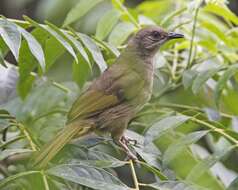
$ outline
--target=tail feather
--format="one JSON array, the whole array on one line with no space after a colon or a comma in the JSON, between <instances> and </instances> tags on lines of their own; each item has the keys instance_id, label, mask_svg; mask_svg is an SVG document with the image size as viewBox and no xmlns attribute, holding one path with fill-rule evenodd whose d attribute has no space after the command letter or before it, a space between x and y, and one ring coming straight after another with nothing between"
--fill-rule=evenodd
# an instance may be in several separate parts
<instances>
[{"instance_id":1,"label":"tail feather","mask_svg":"<svg viewBox=\"0 0 238 190\"><path fill-rule=\"evenodd\" d=\"M59 132L53 140L49 143L42 147L41 151L37 154L35 159L33 163L33 166L38 168L42 168L46 167L48 163L59 151L77 135L77 137L83 136L84 135L88 133L90 129L90 125L84 123L79 126L79 124L77 123L72 123L68 125L63 129L63 130Z\"/></svg>"}]
</instances>

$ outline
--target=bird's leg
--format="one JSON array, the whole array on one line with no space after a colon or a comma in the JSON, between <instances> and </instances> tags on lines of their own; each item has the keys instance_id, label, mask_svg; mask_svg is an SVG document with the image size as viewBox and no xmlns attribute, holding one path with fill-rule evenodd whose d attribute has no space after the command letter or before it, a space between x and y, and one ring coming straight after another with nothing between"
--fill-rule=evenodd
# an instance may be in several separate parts
<instances>
[{"instance_id":1,"label":"bird's leg","mask_svg":"<svg viewBox=\"0 0 238 190\"><path fill-rule=\"evenodd\" d=\"M129 158L129 159L136 160L137 160L137 157L132 153L123 139L123 136L119 138L113 138L114 143L121 147L126 153Z\"/></svg>"}]
</instances>

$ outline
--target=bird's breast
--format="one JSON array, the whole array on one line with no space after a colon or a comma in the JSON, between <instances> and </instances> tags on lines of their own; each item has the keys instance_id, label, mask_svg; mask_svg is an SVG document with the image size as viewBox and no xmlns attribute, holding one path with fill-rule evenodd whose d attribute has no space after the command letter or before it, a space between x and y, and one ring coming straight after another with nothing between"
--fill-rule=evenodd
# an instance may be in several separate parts
<instances>
[{"instance_id":1,"label":"bird's breast","mask_svg":"<svg viewBox=\"0 0 238 190\"><path fill-rule=\"evenodd\" d=\"M150 100L152 94L153 84L153 80L154 70L153 65L145 65L143 69L139 74L143 82L143 85L139 88L135 98L134 101L137 106L141 108Z\"/></svg>"}]
</instances>

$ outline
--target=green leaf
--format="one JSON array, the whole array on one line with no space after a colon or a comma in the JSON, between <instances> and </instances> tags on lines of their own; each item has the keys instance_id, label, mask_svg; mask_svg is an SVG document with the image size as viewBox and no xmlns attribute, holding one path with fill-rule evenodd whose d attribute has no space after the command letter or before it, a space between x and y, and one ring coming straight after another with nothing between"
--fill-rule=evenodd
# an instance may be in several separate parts
<instances>
[{"instance_id":1,"label":"green leaf","mask_svg":"<svg viewBox=\"0 0 238 190\"><path fill-rule=\"evenodd\" d=\"M171 129L173 129L179 126L185 122L190 118L187 116L179 115L181 116L173 116L167 117L159 121L152 125L146 133L145 138L145 144L149 144L148 143L153 141L163 135L168 131Z\"/></svg>"},{"instance_id":2,"label":"green leaf","mask_svg":"<svg viewBox=\"0 0 238 190\"><path fill-rule=\"evenodd\" d=\"M147 26L156 25L156 23L151 19L145 16L141 15L138 16L138 21L140 26L144 26L149 25Z\"/></svg>"},{"instance_id":3,"label":"green leaf","mask_svg":"<svg viewBox=\"0 0 238 190\"><path fill-rule=\"evenodd\" d=\"M165 26L175 17L180 15L185 11L187 10L187 7L183 7L183 8L177 10L172 12L172 13L168 15L162 20L161 19L160 26Z\"/></svg>"},{"instance_id":4,"label":"green leaf","mask_svg":"<svg viewBox=\"0 0 238 190\"><path fill-rule=\"evenodd\" d=\"M227 83L228 80L237 72L238 68L238 64L234 64L236 65L231 65L222 75L219 79L215 87L214 94L214 99L217 106L219 106L219 102L222 92L222 91L225 87Z\"/></svg>"},{"instance_id":5,"label":"green leaf","mask_svg":"<svg viewBox=\"0 0 238 190\"><path fill-rule=\"evenodd\" d=\"M148 184L149 187L159 190L209 190L208 188L200 187L201 186L187 184L186 182L180 181L160 181L162 182L157 182L152 184Z\"/></svg>"},{"instance_id":6,"label":"green leaf","mask_svg":"<svg viewBox=\"0 0 238 190\"><path fill-rule=\"evenodd\" d=\"M17 89L19 96L23 99L25 99L29 93L33 86L33 84L35 80L35 76L29 75L27 76L26 76L23 78L20 77L18 82Z\"/></svg>"},{"instance_id":7,"label":"green leaf","mask_svg":"<svg viewBox=\"0 0 238 190\"><path fill-rule=\"evenodd\" d=\"M33 151L29 149L7 149L3 151L2 151L0 155L0 160L3 160L9 156L16 154L22 153L26 153L31 152Z\"/></svg>"},{"instance_id":8,"label":"green leaf","mask_svg":"<svg viewBox=\"0 0 238 190\"><path fill-rule=\"evenodd\" d=\"M198 73L197 71L193 70L187 70L185 71L184 71L182 79L183 84L185 89L187 89L192 85L193 81Z\"/></svg>"},{"instance_id":9,"label":"green leaf","mask_svg":"<svg viewBox=\"0 0 238 190\"><path fill-rule=\"evenodd\" d=\"M106 38L118 21L121 15L119 11L114 9L112 9L103 15L103 16L99 21L97 25L96 33L96 37L100 40L102 40Z\"/></svg>"},{"instance_id":10,"label":"green leaf","mask_svg":"<svg viewBox=\"0 0 238 190\"><path fill-rule=\"evenodd\" d=\"M232 22L237 25L238 25L238 18L229 8L224 5L224 6L219 5L219 4L210 3L206 5L203 10L220 16Z\"/></svg>"},{"instance_id":11,"label":"green leaf","mask_svg":"<svg viewBox=\"0 0 238 190\"><path fill-rule=\"evenodd\" d=\"M102 41L96 38L93 38L94 40L109 52L114 56L112 57L118 57L120 55L120 51L114 46L104 41Z\"/></svg>"},{"instance_id":12,"label":"green leaf","mask_svg":"<svg viewBox=\"0 0 238 190\"><path fill-rule=\"evenodd\" d=\"M65 31L63 32L65 36L69 39L75 48L81 55L84 59L89 65L90 69L91 69L90 61L89 58L80 41L76 40L73 36L70 35Z\"/></svg>"},{"instance_id":13,"label":"green leaf","mask_svg":"<svg viewBox=\"0 0 238 190\"><path fill-rule=\"evenodd\" d=\"M152 143L151 143L149 144L145 147L142 148L134 147L135 150L145 162L151 166L152 166L160 170L162 170L162 168L159 162L157 161L161 159L161 154L156 146Z\"/></svg>"},{"instance_id":14,"label":"green leaf","mask_svg":"<svg viewBox=\"0 0 238 190\"><path fill-rule=\"evenodd\" d=\"M203 86L205 82L206 84L206 81L218 72L221 68L214 68L216 69L211 69L200 72L195 78L192 85L192 90L194 94L197 94L200 90L202 86L202 84Z\"/></svg>"},{"instance_id":15,"label":"green leaf","mask_svg":"<svg viewBox=\"0 0 238 190\"><path fill-rule=\"evenodd\" d=\"M0 110L0 119L13 119L14 117L10 115L10 114L7 110L1 109Z\"/></svg>"},{"instance_id":16,"label":"green leaf","mask_svg":"<svg viewBox=\"0 0 238 190\"><path fill-rule=\"evenodd\" d=\"M225 32L220 30L220 28L214 24L213 23L204 21L200 26L207 29L209 31L213 34L214 34L222 41L227 45L230 46L231 44L226 35L225 36Z\"/></svg>"},{"instance_id":17,"label":"green leaf","mask_svg":"<svg viewBox=\"0 0 238 190\"><path fill-rule=\"evenodd\" d=\"M35 75L32 75L31 73L36 67L36 65L37 63L35 58L30 51L28 45L26 41L24 40L22 43L20 50L19 58L18 63L19 61L19 77L17 86L17 90L20 97L24 99L27 96L31 89L33 85L33 83L35 79Z\"/></svg>"},{"instance_id":18,"label":"green leaf","mask_svg":"<svg viewBox=\"0 0 238 190\"><path fill-rule=\"evenodd\" d=\"M78 4L70 10L70 12L68 13L63 25L64 26L66 26L76 21L82 17L87 13L94 7L98 4L104 0L80 0Z\"/></svg>"},{"instance_id":19,"label":"green leaf","mask_svg":"<svg viewBox=\"0 0 238 190\"><path fill-rule=\"evenodd\" d=\"M128 163L125 161L121 161L105 153L99 151L95 151L89 150L88 152L87 159L77 159L71 160L70 159L69 164L80 165L84 165L89 167L102 168L113 168L120 167Z\"/></svg>"},{"instance_id":20,"label":"green leaf","mask_svg":"<svg viewBox=\"0 0 238 190\"><path fill-rule=\"evenodd\" d=\"M25 136L18 136L16 137L8 139L10 140L4 141L4 143L0 143L0 149L2 149L10 145L11 144L16 142L20 140L25 138ZM0 129L0 133L1 131L3 129ZM5 129L8 127L4 128L6 127L3 128Z\"/></svg>"},{"instance_id":21,"label":"green leaf","mask_svg":"<svg viewBox=\"0 0 238 190\"><path fill-rule=\"evenodd\" d=\"M207 40L202 40L197 42L197 44L201 46L207 50L212 53L217 53L218 51L217 44L213 42L214 40L209 39Z\"/></svg>"},{"instance_id":22,"label":"green leaf","mask_svg":"<svg viewBox=\"0 0 238 190\"><path fill-rule=\"evenodd\" d=\"M38 171L26 171L28 172L23 172L13 175L10 176L1 180L0 183L0 187L5 187L7 183L11 182L19 178L30 175L35 174L41 173Z\"/></svg>"},{"instance_id":23,"label":"green leaf","mask_svg":"<svg viewBox=\"0 0 238 190\"><path fill-rule=\"evenodd\" d=\"M0 48L0 64L4 66L5 67L7 67L5 63L4 57L2 52Z\"/></svg>"},{"instance_id":24,"label":"green leaf","mask_svg":"<svg viewBox=\"0 0 238 190\"><path fill-rule=\"evenodd\" d=\"M135 30L135 26L132 23L128 22L123 22L116 25L116 26L113 30L109 36L109 43L112 43L110 44L117 46L115 47L122 45Z\"/></svg>"},{"instance_id":25,"label":"green leaf","mask_svg":"<svg viewBox=\"0 0 238 190\"><path fill-rule=\"evenodd\" d=\"M49 34L61 44L73 57L77 62L77 57L74 50L70 44L64 36L62 36L62 31L61 33L60 29L53 25L49 23L52 26L45 25L41 25L36 22L30 18L26 16L24 16L24 19L31 23L34 27L39 28L43 30L48 32L48 34Z\"/></svg>"},{"instance_id":26,"label":"green leaf","mask_svg":"<svg viewBox=\"0 0 238 190\"><path fill-rule=\"evenodd\" d=\"M238 177L236 177L231 183L227 189L228 190L237 190L238 188Z\"/></svg>"},{"instance_id":27,"label":"green leaf","mask_svg":"<svg viewBox=\"0 0 238 190\"><path fill-rule=\"evenodd\" d=\"M198 179L206 172L207 172L210 167L211 167L223 157L235 147L233 146L230 147L223 150L220 150L214 153L213 155L209 156L201 161L196 165L194 167L187 176L186 179L186 180L195 182Z\"/></svg>"},{"instance_id":28,"label":"green leaf","mask_svg":"<svg viewBox=\"0 0 238 190\"><path fill-rule=\"evenodd\" d=\"M183 154L179 154L174 160L173 162L170 162L168 167L174 171L176 175L177 179L185 179L188 174L191 170L198 162L198 160L196 156L192 154L191 150L187 149L183 151ZM196 184L200 186L208 188L208 190L214 189L219 190L224 190L224 186L221 184L219 180L210 173L208 172L207 172L196 181ZM176 136L173 131L171 131L164 135L160 138L155 141L154 142L157 147L163 152L165 151L170 144L176 143ZM193 123L188 123L186 128L192 124ZM180 190L184 190L183 188ZM186 190L190 190L189 188ZM187 129L190 130L192 129Z\"/></svg>"},{"instance_id":29,"label":"green leaf","mask_svg":"<svg viewBox=\"0 0 238 190\"><path fill-rule=\"evenodd\" d=\"M122 7L120 5L124 4L124 1L126 0L111 0L112 5L117 9L120 9Z\"/></svg>"},{"instance_id":30,"label":"green leaf","mask_svg":"<svg viewBox=\"0 0 238 190\"><path fill-rule=\"evenodd\" d=\"M53 27L53 25L48 26L44 25L43 28L46 30L61 43L64 48L71 54L73 58L77 61L77 57L74 50L69 42L65 38L62 34L63 34L57 27Z\"/></svg>"},{"instance_id":31,"label":"green leaf","mask_svg":"<svg viewBox=\"0 0 238 190\"><path fill-rule=\"evenodd\" d=\"M204 131L199 131L191 133L183 137L182 137L177 141L169 146L165 152L164 151L163 158L163 164L168 165L176 156L177 155L183 151L183 150L187 148L187 146L196 142L204 136L210 131L206 130Z\"/></svg>"},{"instance_id":32,"label":"green leaf","mask_svg":"<svg viewBox=\"0 0 238 190\"><path fill-rule=\"evenodd\" d=\"M107 67L106 63L100 50L100 49L89 36L86 35L81 33L82 34L78 34L78 36L86 47L91 54L94 60L97 64L101 72L103 72Z\"/></svg>"},{"instance_id":33,"label":"green leaf","mask_svg":"<svg viewBox=\"0 0 238 190\"><path fill-rule=\"evenodd\" d=\"M47 172L48 174L59 177L65 180L66 180L89 187L94 189L101 190L128 190L130 189L117 178L108 172L102 169L90 167L83 165L75 165L71 164L73 165L60 165L50 169Z\"/></svg>"},{"instance_id":34,"label":"green leaf","mask_svg":"<svg viewBox=\"0 0 238 190\"><path fill-rule=\"evenodd\" d=\"M43 50L41 46L37 40L28 32L24 29L18 26L18 29L21 33L27 42L29 48L31 52L37 60L39 63L41 67L42 71L45 71L45 58Z\"/></svg>"},{"instance_id":35,"label":"green leaf","mask_svg":"<svg viewBox=\"0 0 238 190\"><path fill-rule=\"evenodd\" d=\"M144 162L140 162L140 164L146 168L157 176L162 180L164 180L168 179L162 172L155 168Z\"/></svg>"},{"instance_id":36,"label":"green leaf","mask_svg":"<svg viewBox=\"0 0 238 190\"><path fill-rule=\"evenodd\" d=\"M46 40L44 48L46 63L46 70L48 71L58 58L64 54L65 53L65 49L58 40L55 39L55 37L50 37L50 38Z\"/></svg>"},{"instance_id":37,"label":"green leaf","mask_svg":"<svg viewBox=\"0 0 238 190\"><path fill-rule=\"evenodd\" d=\"M21 44L21 35L16 25L15 24L10 22L5 19L1 19L0 22L0 34L3 39L13 54L16 60L18 60L19 55L19 51Z\"/></svg>"},{"instance_id":38,"label":"green leaf","mask_svg":"<svg viewBox=\"0 0 238 190\"><path fill-rule=\"evenodd\" d=\"M90 65L84 58L80 53L78 56L78 62L80 63L76 63L75 60L72 65L72 73L74 81L78 83L77 84L81 87L82 87L89 77L92 71Z\"/></svg>"}]
</instances>

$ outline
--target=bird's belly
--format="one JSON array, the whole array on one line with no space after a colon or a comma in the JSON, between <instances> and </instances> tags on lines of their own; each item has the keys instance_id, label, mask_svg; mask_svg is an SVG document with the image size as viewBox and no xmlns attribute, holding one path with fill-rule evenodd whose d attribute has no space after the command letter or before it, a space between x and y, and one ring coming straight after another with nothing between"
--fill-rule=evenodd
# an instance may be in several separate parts
<instances>
[{"instance_id":1,"label":"bird's belly","mask_svg":"<svg viewBox=\"0 0 238 190\"><path fill-rule=\"evenodd\" d=\"M122 125L127 125L128 122L133 118L135 114L135 110L134 106L129 105L131 104L123 103L125 104L120 104L111 108L107 109L101 113L95 118L96 128L100 130L111 131L112 128L116 126L114 125L119 125L122 127L123 127Z\"/></svg>"}]
</instances>

